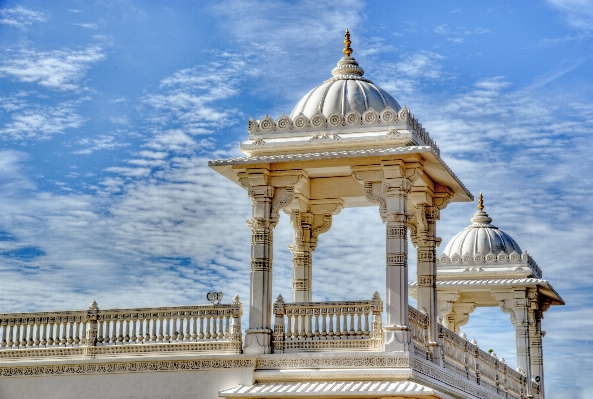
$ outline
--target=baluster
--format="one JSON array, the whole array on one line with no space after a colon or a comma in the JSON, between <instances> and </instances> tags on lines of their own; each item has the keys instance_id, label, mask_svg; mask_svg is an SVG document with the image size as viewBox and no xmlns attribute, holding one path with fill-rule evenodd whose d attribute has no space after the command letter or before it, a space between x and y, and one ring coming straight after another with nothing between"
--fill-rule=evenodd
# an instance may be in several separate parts
<instances>
[{"instance_id":1,"label":"baluster","mask_svg":"<svg viewBox=\"0 0 593 399\"><path fill-rule=\"evenodd\" d=\"M131 333L130 340L132 343L136 343L137 341L136 330L137 332L136 326L138 318L138 314L135 314L131 315Z\"/></svg>"},{"instance_id":2,"label":"baluster","mask_svg":"<svg viewBox=\"0 0 593 399\"><path fill-rule=\"evenodd\" d=\"M14 344L13 337L14 339L14 321L10 323L9 324L9 332L7 342L7 347L12 348Z\"/></svg>"},{"instance_id":3,"label":"baluster","mask_svg":"<svg viewBox=\"0 0 593 399\"><path fill-rule=\"evenodd\" d=\"M184 324L183 326L184 319L183 312L178 312L180 313L176 313L173 320L173 330L172 339L175 341L182 341L184 336L183 330L184 328Z\"/></svg>"},{"instance_id":4,"label":"baluster","mask_svg":"<svg viewBox=\"0 0 593 399\"><path fill-rule=\"evenodd\" d=\"M4 321L2 323L2 340L0 344L1 347L6 347L7 345L6 337L7 335L7 323L8 322Z\"/></svg>"},{"instance_id":5,"label":"baluster","mask_svg":"<svg viewBox=\"0 0 593 399\"><path fill-rule=\"evenodd\" d=\"M306 337L310 339L313 335L312 316L312 310L307 314L303 316L306 317L307 324L306 327Z\"/></svg>"},{"instance_id":6,"label":"baluster","mask_svg":"<svg viewBox=\"0 0 593 399\"><path fill-rule=\"evenodd\" d=\"M207 340L211 338L211 334L210 331L211 327L210 325L210 321L211 315L210 317L209 311L208 314L206 316L206 332L205 337Z\"/></svg>"},{"instance_id":7,"label":"baluster","mask_svg":"<svg viewBox=\"0 0 593 399\"><path fill-rule=\"evenodd\" d=\"M178 319L176 314L173 314L170 320L167 320L168 323L172 323L171 330L170 338L171 340L172 341L177 339L178 335L177 319ZM167 335L169 332L169 330L167 330Z\"/></svg>"},{"instance_id":8,"label":"baluster","mask_svg":"<svg viewBox=\"0 0 593 399\"><path fill-rule=\"evenodd\" d=\"M198 339L203 340L205 336L204 331L204 314L200 314L199 316L199 320L200 320Z\"/></svg>"},{"instance_id":9,"label":"baluster","mask_svg":"<svg viewBox=\"0 0 593 399\"><path fill-rule=\"evenodd\" d=\"M38 348L41 342L40 338L41 332L41 320L40 318L36 318L35 320L35 324L36 328L34 345Z\"/></svg>"},{"instance_id":10,"label":"baluster","mask_svg":"<svg viewBox=\"0 0 593 399\"><path fill-rule=\"evenodd\" d=\"M69 325L67 316L63 317L62 318L62 325L61 323L62 329L61 327L62 332L60 334L60 346L65 346L68 342L68 325Z\"/></svg>"},{"instance_id":11,"label":"baluster","mask_svg":"<svg viewBox=\"0 0 593 399\"><path fill-rule=\"evenodd\" d=\"M186 324L186 331L184 339L184 341L190 341L192 340L191 327L193 317L192 317L190 312L186 312L185 320Z\"/></svg>"},{"instance_id":12,"label":"baluster","mask_svg":"<svg viewBox=\"0 0 593 399\"><path fill-rule=\"evenodd\" d=\"M341 324L340 321L341 314L340 313L340 309L336 309L339 311L335 313L336 323L334 334L335 337L339 338L341 334L340 325Z\"/></svg>"},{"instance_id":13,"label":"baluster","mask_svg":"<svg viewBox=\"0 0 593 399\"><path fill-rule=\"evenodd\" d=\"M80 325L80 320L76 319L75 318L74 325L74 344L77 345L79 344L81 340L80 339L79 329Z\"/></svg>"},{"instance_id":14,"label":"baluster","mask_svg":"<svg viewBox=\"0 0 593 399\"><path fill-rule=\"evenodd\" d=\"M306 314L304 313L304 309L300 309L299 312L299 320L298 318L299 326L299 339L304 339L306 336Z\"/></svg>"},{"instance_id":15,"label":"baluster","mask_svg":"<svg viewBox=\"0 0 593 399\"><path fill-rule=\"evenodd\" d=\"M230 313L225 316L225 332L224 336L225 340L229 340L230 338Z\"/></svg>"},{"instance_id":16,"label":"baluster","mask_svg":"<svg viewBox=\"0 0 593 399\"><path fill-rule=\"evenodd\" d=\"M317 339L319 339L320 332L319 329L319 313L317 312L315 312L314 316L315 324L314 337Z\"/></svg>"},{"instance_id":17,"label":"baluster","mask_svg":"<svg viewBox=\"0 0 593 399\"><path fill-rule=\"evenodd\" d=\"M41 346L45 347L47 344L47 319L42 319L41 321L41 325L43 328L43 330L41 332L41 343L40 341Z\"/></svg>"},{"instance_id":18,"label":"baluster","mask_svg":"<svg viewBox=\"0 0 593 399\"><path fill-rule=\"evenodd\" d=\"M73 330L74 318L70 317L69 317L66 325L68 329L68 333L67 342L70 347L74 341L73 336Z\"/></svg>"},{"instance_id":19,"label":"baluster","mask_svg":"<svg viewBox=\"0 0 593 399\"><path fill-rule=\"evenodd\" d=\"M353 338L356 334L355 325L355 308L351 308L353 309L349 310L350 318L350 327L348 331L348 335Z\"/></svg>"},{"instance_id":20,"label":"baluster","mask_svg":"<svg viewBox=\"0 0 593 399\"><path fill-rule=\"evenodd\" d=\"M98 323L97 343L101 345L104 341L104 320L98 318L97 325ZM83 336L83 340L85 340L86 330L86 322L85 325L82 331Z\"/></svg>"},{"instance_id":21,"label":"baluster","mask_svg":"<svg viewBox=\"0 0 593 399\"><path fill-rule=\"evenodd\" d=\"M348 317L349 313L348 308L344 308L341 312L342 313L343 325L341 336L342 335L347 337L349 333L348 327L347 322L348 324Z\"/></svg>"},{"instance_id":22,"label":"baluster","mask_svg":"<svg viewBox=\"0 0 593 399\"><path fill-rule=\"evenodd\" d=\"M124 329L125 315L121 314L118 314L117 316L119 323L118 336L117 341L121 344L123 343L124 337Z\"/></svg>"},{"instance_id":23,"label":"baluster","mask_svg":"<svg viewBox=\"0 0 593 399\"><path fill-rule=\"evenodd\" d=\"M138 314L138 331L137 342L142 343L144 339L143 331L144 321L144 315L142 314Z\"/></svg>"},{"instance_id":24,"label":"baluster","mask_svg":"<svg viewBox=\"0 0 593 399\"><path fill-rule=\"evenodd\" d=\"M327 309L322 309L321 311L323 312L321 316L322 318L321 325L322 327L321 336L325 339L328 334L326 329L327 321Z\"/></svg>"},{"instance_id":25,"label":"baluster","mask_svg":"<svg viewBox=\"0 0 593 399\"><path fill-rule=\"evenodd\" d=\"M55 320L54 318L50 318L48 323L49 327L47 343L47 345L52 346L54 343L54 338L53 340L54 334L54 325Z\"/></svg>"},{"instance_id":26,"label":"baluster","mask_svg":"<svg viewBox=\"0 0 593 399\"><path fill-rule=\"evenodd\" d=\"M19 346L26 346L27 344L27 319L24 319L19 325L19 331L21 335L19 337Z\"/></svg>"},{"instance_id":27,"label":"baluster","mask_svg":"<svg viewBox=\"0 0 593 399\"><path fill-rule=\"evenodd\" d=\"M327 336L333 338L334 334L334 318L333 309L328 309L328 315L327 313L328 321L328 327Z\"/></svg>"},{"instance_id":28,"label":"baluster","mask_svg":"<svg viewBox=\"0 0 593 399\"><path fill-rule=\"evenodd\" d=\"M111 326L112 324L111 317L110 315L106 315L105 318L106 327L105 332L105 344L108 345L111 343Z\"/></svg>"},{"instance_id":29,"label":"baluster","mask_svg":"<svg viewBox=\"0 0 593 399\"><path fill-rule=\"evenodd\" d=\"M35 319L29 319L27 324L26 326L27 332L26 336L25 334L22 335L27 338L26 342L26 346L30 347L33 346L34 341L33 340L34 320Z\"/></svg>"},{"instance_id":30,"label":"baluster","mask_svg":"<svg viewBox=\"0 0 593 399\"><path fill-rule=\"evenodd\" d=\"M14 332L12 336L13 342L13 347L15 348L19 348L20 346L20 321L19 319L15 320L14 331Z\"/></svg>"},{"instance_id":31,"label":"baluster","mask_svg":"<svg viewBox=\"0 0 593 399\"><path fill-rule=\"evenodd\" d=\"M110 316L112 327L111 335L111 339L110 341L115 345L117 341L117 315L112 315Z\"/></svg>"},{"instance_id":32,"label":"baluster","mask_svg":"<svg viewBox=\"0 0 593 399\"><path fill-rule=\"evenodd\" d=\"M292 326L290 310L286 310L285 308L286 323L285 338L285 340L288 340L292 338Z\"/></svg>"},{"instance_id":33,"label":"baluster","mask_svg":"<svg viewBox=\"0 0 593 399\"><path fill-rule=\"evenodd\" d=\"M179 319L179 325L178 330L179 334L177 338L180 341L185 341L185 329L187 326L185 312L180 312Z\"/></svg>"},{"instance_id":34,"label":"baluster","mask_svg":"<svg viewBox=\"0 0 593 399\"><path fill-rule=\"evenodd\" d=\"M53 345L59 347L61 343L61 330L60 332L61 324L61 317L56 317L55 319L53 335Z\"/></svg>"},{"instance_id":35,"label":"baluster","mask_svg":"<svg viewBox=\"0 0 593 399\"><path fill-rule=\"evenodd\" d=\"M176 313L174 320L175 320L173 326L174 326L173 331L176 333L173 337L174 340L179 341L183 341L184 335L184 317L183 312L178 312L180 313Z\"/></svg>"},{"instance_id":36,"label":"baluster","mask_svg":"<svg viewBox=\"0 0 593 399\"><path fill-rule=\"evenodd\" d=\"M223 337L223 322L224 316L222 313L218 315L219 323L218 335L218 339L222 339Z\"/></svg>"},{"instance_id":37,"label":"baluster","mask_svg":"<svg viewBox=\"0 0 593 399\"><path fill-rule=\"evenodd\" d=\"M129 314L127 314L122 321L124 323L125 327L125 334L123 337L123 341L127 343L131 342L130 341L130 321L131 315Z\"/></svg>"},{"instance_id":38,"label":"baluster","mask_svg":"<svg viewBox=\"0 0 593 399\"><path fill-rule=\"evenodd\" d=\"M366 308L364 312L364 329L363 334L368 336L369 334L370 336L369 323L369 319L370 309Z\"/></svg>"},{"instance_id":39,"label":"baluster","mask_svg":"<svg viewBox=\"0 0 593 399\"><path fill-rule=\"evenodd\" d=\"M152 322L151 340L152 342L156 342L157 340L157 334L156 336L157 328L157 322L158 316L159 315L155 314L152 316L153 324ZM148 329L147 331L147 336L148 334Z\"/></svg>"},{"instance_id":40,"label":"baluster","mask_svg":"<svg viewBox=\"0 0 593 399\"><path fill-rule=\"evenodd\" d=\"M192 329L191 340L195 342L195 340L196 342L198 337L197 330L197 321L198 317L196 313L194 312L192 312L192 314L191 318L193 326Z\"/></svg>"},{"instance_id":41,"label":"baluster","mask_svg":"<svg viewBox=\"0 0 593 399\"><path fill-rule=\"evenodd\" d=\"M218 315L215 313L213 313L212 328L212 339L216 340L218 334L217 333L217 323Z\"/></svg>"},{"instance_id":42,"label":"baluster","mask_svg":"<svg viewBox=\"0 0 593 399\"><path fill-rule=\"evenodd\" d=\"M80 336L80 344L82 345L86 345L86 335L87 323L85 318L83 317L81 317L80 330L79 329Z\"/></svg>"},{"instance_id":43,"label":"baluster","mask_svg":"<svg viewBox=\"0 0 593 399\"><path fill-rule=\"evenodd\" d=\"M291 339L296 340L298 339L298 314L298 310L294 309L293 310L291 316L291 323L292 325L291 332L292 330Z\"/></svg>"},{"instance_id":44,"label":"baluster","mask_svg":"<svg viewBox=\"0 0 593 399\"><path fill-rule=\"evenodd\" d=\"M162 342L163 342L163 338L164 339L168 340L170 336L169 333L169 321L170 319L166 316L163 316L159 317L159 331L158 340ZM166 328L165 335L163 335L163 325L164 321L166 324Z\"/></svg>"},{"instance_id":45,"label":"baluster","mask_svg":"<svg viewBox=\"0 0 593 399\"><path fill-rule=\"evenodd\" d=\"M358 309L357 313L356 311L357 321L357 326L356 335L359 337L361 337L363 333L362 328L362 314L363 310L362 309Z\"/></svg>"}]
</instances>

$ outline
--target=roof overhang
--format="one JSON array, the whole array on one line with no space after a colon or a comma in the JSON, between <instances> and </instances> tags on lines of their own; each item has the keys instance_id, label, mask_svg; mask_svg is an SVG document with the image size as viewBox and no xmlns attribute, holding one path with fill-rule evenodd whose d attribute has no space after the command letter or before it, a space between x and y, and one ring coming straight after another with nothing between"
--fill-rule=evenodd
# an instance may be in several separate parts
<instances>
[{"instance_id":1,"label":"roof overhang","mask_svg":"<svg viewBox=\"0 0 593 399\"><path fill-rule=\"evenodd\" d=\"M546 298L550 305L565 305L564 301L547 280L532 278L523 278L519 279L474 279L452 280L436 281L437 293L452 292L458 292L464 295L464 300L470 300L474 298L477 306L498 306L498 301L491 295L483 295L495 291L533 288L537 289L538 293ZM417 298L417 282L411 282L409 285L409 293L413 298Z\"/></svg>"},{"instance_id":2,"label":"roof overhang","mask_svg":"<svg viewBox=\"0 0 593 399\"><path fill-rule=\"evenodd\" d=\"M398 159L405 159L413 156L422 158L423 171L436 183L449 187L454 193L452 201L457 202L468 202L473 201L473 196L460 180L446 164L431 146L407 146L391 148L336 151L267 155L210 161L209 166L219 173L241 186L238 176L239 171L251 168L268 167L274 163L274 170L286 170L305 169L326 168L334 168L367 165L379 165L383 162Z\"/></svg>"},{"instance_id":3,"label":"roof overhang","mask_svg":"<svg viewBox=\"0 0 593 399\"><path fill-rule=\"evenodd\" d=\"M270 382L256 383L252 385L240 385L220 391L217 395L222 398L375 398L379 397L408 398L429 398L452 399L453 397L420 384L408 381L321 381L317 382Z\"/></svg>"}]
</instances>

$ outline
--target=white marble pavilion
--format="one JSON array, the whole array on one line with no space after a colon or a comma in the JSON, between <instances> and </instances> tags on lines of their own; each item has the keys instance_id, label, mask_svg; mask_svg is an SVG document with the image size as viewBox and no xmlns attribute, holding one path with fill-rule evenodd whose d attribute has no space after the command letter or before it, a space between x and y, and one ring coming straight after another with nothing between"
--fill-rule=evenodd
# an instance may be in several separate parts
<instances>
[{"instance_id":1,"label":"white marble pavilion","mask_svg":"<svg viewBox=\"0 0 593 399\"><path fill-rule=\"evenodd\" d=\"M364 71L352 56L350 36L346 30L344 55L326 80L302 98L289 115L248 120L248 138L240 146L246 157L212 161L208 165L243 189L252 202L252 217L247 223L252 232L250 294L244 305L237 296L231 303L136 309L102 309L94 302L87 310L0 314L0 398L26 397L63 398L412 398L543 398L542 318L548 307L565 303L545 279L535 260L508 235L492 225L481 198L471 225L449 241L440 257L435 254L441 241L436 232L440 214L450 203L473 201L473 196L442 159L438 146L407 107L402 108L392 96L364 76ZM319 243L319 235L328 231L344 207L376 206L385 226L385 279L369 289L369 297L329 302L312 302L312 255ZM497 306L509 315L516 330L517 364L515 369L458 333L478 306ZM292 281L292 298L272 297L273 233L282 213L288 215L294 231ZM417 252L417 281L408 285L408 236ZM417 309L408 305L409 294L417 299ZM385 299L374 291L385 283ZM248 316L248 326L240 324L245 310Z\"/></svg>"}]
</instances>

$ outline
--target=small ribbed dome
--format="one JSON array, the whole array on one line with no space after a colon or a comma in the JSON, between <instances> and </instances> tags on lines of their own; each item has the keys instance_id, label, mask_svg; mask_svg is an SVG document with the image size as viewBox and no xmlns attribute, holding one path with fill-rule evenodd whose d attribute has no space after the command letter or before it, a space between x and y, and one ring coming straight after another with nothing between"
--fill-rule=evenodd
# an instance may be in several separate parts
<instances>
[{"instance_id":1,"label":"small ribbed dome","mask_svg":"<svg viewBox=\"0 0 593 399\"><path fill-rule=\"evenodd\" d=\"M484 256L490 253L497 255L503 251L508 255L514 252L521 254L522 252L518 244L506 233L491 224L492 220L487 213L482 210L483 206L480 201L480 209L471 220L472 224L456 235L447 245L443 253L450 258L456 254L461 257L468 254L473 258L479 253Z\"/></svg>"},{"instance_id":2,"label":"small ribbed dome","mask_svg":"<svg viewBox=\"0 0 593 399\"><path fill-rule=\"evenodd\" d=\"M344 51L346 56L341 59L332 71L333 78L327 80L312 90L299 101L289 117L294 118L302 113L309 118L321 112L326 118L333 114L344 115L352 111L362 114L371 108L378 113L389 107L397 112L402 108L391 95L377 86L371 81L363 77L364 71L359 65L354 58L350 57L351 52L348 30L345 43L347 47Z\"/></svg>"}]
</instances>

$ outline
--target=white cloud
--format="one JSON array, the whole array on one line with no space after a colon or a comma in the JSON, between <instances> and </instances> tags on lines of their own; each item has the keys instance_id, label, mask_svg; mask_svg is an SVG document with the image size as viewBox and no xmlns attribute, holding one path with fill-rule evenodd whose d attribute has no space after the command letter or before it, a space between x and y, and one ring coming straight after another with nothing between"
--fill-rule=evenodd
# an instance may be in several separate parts
<instances>
[{"instance_id":1,"label":"white cloud","mask_svg":"<svg viewBox=\"0 0 593 399\"><path fill-rule=\"evenodd\" d=\"M249 66L243 58L236 55L224 54L208 66L202 66L180 71L162 81L160 85L162 90L158 93L148 94L144 99L145 104L149 105L154 111L151 121L161 128L179 127L191 134L205 134L210 133L216 128L235 123L239 112L233 109L224 109L211 106L213 102L225 99L238 94L238 84L247 76L255 74L256 69ZM249 67L252 71L246 71ZM180 138L178 133L176 139Z\"/></svg>"},{"instance_id":2,"label":"white cloud","mask_svg":"<svg viewBox=\"0 0 593 399\"><path fill-rule=\"evenodd\" d=\"M549 4L558 9L564 14L569 24L578 29L586 31L593 31L593 1L589 0L548 0Z\"/></svg>"},{"instance_id":3,"label":"white cloud","mask_svg":"<svg viewBox=\"0 0 593 399\"><path fill-rule=\"evenodd\" d=\"M81 101L68 101L52 106L35 105L27 103L21 103L10 108L12 112L9 121L0 127L0 139L9 140L38 139L47 139L53 135L62 133L66 130L80 127L85 122L84 118L75 112Z\"/></svg>"},{"instance_id":4,"label":"white cloud","mask_svg":"<svg viewBox=\"0 0 593 399\"><path fill-rule=\"evenodd\" d=\"M79 83L92 64L105 59L101 47L94 45L82 50L74 50L68 49L45 52L23 49L16 51L7 51L0 62L0 77L10 77L22 82L36 83L49 89L63 91L80 89Z\"/></svg>"},{"instance_id":5,"label":"white cloud","mask_svg":"<svg viewBox=\"0 0 593 399\"><path fill-rule=\"evenodd\" d=\"M96 138L87 138L79 140L75 143L85 148L72 152L75 154L82 154L87 155L91 154L96 151L105 150L112 150L118 148L125 147L131 145L128 143L123 143L116 141L114 136L100 135Z\"/></svg>"},{"instance_id":6,"label":"white cloud","mask_svg":"<svg viewBox=\"0 0 593 399\"><path fill-rule=\"evenodd\" d=\"M29 26L36 22L46 22L50 16L46 12L29 10L22 7L22 6L18 6L14 8L6 8L0 9L0 24L4 24L20 28L25 28L23 27Z\"/></svg>"},{"instance_id":7,"label":"white cloud","mask_svg":"<svg viewBox=\"0 0 593 399\"><path fill-rule=\"evenodd\" d=\"M96 29L98 28L98 24L94 23L76 23L73 25L88 29Z\"/></svg>"},{"instance_id":8,"label":"white cloud","mask_svg":"<svg viewBox=\"0 0 593 399\"><path fill-rule=\"evenodd\" d=\"M440 34L445 34L449 32L449 28L448 28L447 24L442 24L444 25L440 25L436 27L435 26L434 32Z\"/></svg>"}]
</instances>

